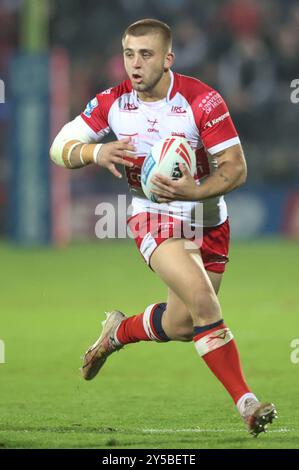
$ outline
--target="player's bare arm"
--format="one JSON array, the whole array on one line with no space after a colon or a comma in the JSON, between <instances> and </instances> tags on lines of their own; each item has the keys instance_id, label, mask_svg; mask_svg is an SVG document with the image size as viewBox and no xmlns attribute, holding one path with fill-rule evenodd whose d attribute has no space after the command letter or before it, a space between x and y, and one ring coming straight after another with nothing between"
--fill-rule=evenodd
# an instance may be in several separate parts
<instances>
[{"instance_id":1,"label":"player's bare arm","mask_svg":"<svg viewBox=\"0 0 299 470\"><path fill-rule=\"evenodd\" d=\"M117 141L111 142L104 144L86 144L76 141L67 142L64 147L63 154L63 158L66 167L71 169L80 168L89 164L95 163L101 167L108 169L115 177L121 178L122 174L117 169L115 165L117 164L132 167L133 163L125 159L126 156L134 159L138 158L133 154L127 152L134 152L135 148L130 142L128 138Z\"/></svg>"},{"instance_id":2,"label":"player's bare arm","mask_svg":"<svg viewBox=\"0 0 299 470\"><path fill-rule=\"evenodd\" d=\"M134 154L135 148L130 142L129 138L122 139L118 141L110 142L105 144L91 143L77 139L77 127L74 126L74 138L70 138L69 134L63 129L56 137L50 150L50 155L53 161L69 169L77 169L93 163L109 170L116 177L121 178L122 176L115 166L119 164L129 167L133 166L132 162L125 159L126 156L134 159L138 158ZM74 124L68 123L69 128Z\"/></svg>"},{"instance_id":3,"label":"player's bare arm","mask_svg":"<svg viewBox=\"0 0 299 470\"><path fill-rule=\"evenodd\" d=\"M158 198L158 202L162 203L174 200L181 200L198 201L226 194L241 186L246 180L247 172L247 167L243 151L241 145L237 144L214 155L217 159L218 167L216 171L205 179L199 186L195 181L185 166L180 165L180 169L183 177L178 180L172 180L162 175L155 175L152 180L156 188L152 191Z\"/></svg>"}]
</instances>

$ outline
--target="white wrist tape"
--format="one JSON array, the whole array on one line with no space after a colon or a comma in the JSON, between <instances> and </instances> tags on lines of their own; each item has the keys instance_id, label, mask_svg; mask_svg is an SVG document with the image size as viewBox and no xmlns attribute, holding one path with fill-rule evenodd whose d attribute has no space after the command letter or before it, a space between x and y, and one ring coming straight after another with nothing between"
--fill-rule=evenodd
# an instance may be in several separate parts
<instances>
[{"instance_id":1,"label":"white wrist tape","mask_svg":"<svg viewBox=\"0 0 299 470\"><path fill-rule=\"evenodd\" d=\"M70 166L71 167L73 166L71 162L71 158L70 160L71 154L72 152L75 147L77 147L77 146L82 144L82 142L77 142L73 144L70 148L68 152L67 159ZM81 160L81 157L80 158Z\"/></svg>"},{"instance_id":2,"label":"white wrist tape","mask_svg":"<svg viewBox=\"0 0 299 470\"><path fill-rule=\"evenodd\" d=\"M79 153L80 160L82 164L82 165L86 165L86 164L83 158L82 151L83 153L83 148L84 148L86 144L85 144L81 147L80 151L80 155Z\"/></svg>"},{"instance_id":3,"label":"white wrist tape","mask_svg":"<svg viewBox=\"0 0 299 470\"><path fill-rule=\"evenodd\" d=\"M99 163L99 159L97 158L99 151L103 144L97 144L94 149L93 152L93 157L94 163L98 164Z\"/></svg>"}]
</instances>

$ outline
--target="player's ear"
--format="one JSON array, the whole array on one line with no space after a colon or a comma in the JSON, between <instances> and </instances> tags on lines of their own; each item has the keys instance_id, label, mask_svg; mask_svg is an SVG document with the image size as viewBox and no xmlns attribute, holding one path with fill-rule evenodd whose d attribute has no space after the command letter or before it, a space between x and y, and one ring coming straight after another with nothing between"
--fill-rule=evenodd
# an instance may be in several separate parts
<instances>
[{"instance_id":1,"label":"player's ear","mask_svg":"<svg viewBox=\"0 0 299 470\"><path fill-rule=\"evenodd\" d=\"M175 54L172 52L168 52L165 58L164 65L165 72L166 71L168 71L172 66L174 62L175 58Z\"/></svg>"}]
</instances>

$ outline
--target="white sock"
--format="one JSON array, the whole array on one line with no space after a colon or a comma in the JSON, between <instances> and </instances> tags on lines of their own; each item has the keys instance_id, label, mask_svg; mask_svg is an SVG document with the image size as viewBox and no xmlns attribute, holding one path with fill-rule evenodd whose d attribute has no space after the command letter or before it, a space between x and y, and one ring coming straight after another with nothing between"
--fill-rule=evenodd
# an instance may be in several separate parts
<instances>
[{"instance_id":1,"label":"white sock","mask_svg":"<svg viewBox=\"0 0 299 470\"><path fill-rule=\"evenodd\" d=\"M119 346L123 343L120 343L117 337L117 332L120 326L120 324L119 324L116 329L114 333L113 338L115 342L116 345Z\"/></svg>"},{"instance_id":2,"label":"white sock","mask_svg":"<svg viewBox=\"0 0 299 470\"><path fill-rule=\"evenodd\" d=\"M250 398L250 399L254 400L258 402L258 400L256 396L252 393L246 393L239 399L236 405L241 416L244 414L244 409L245 401Z\"/></svg>"}]
</instances>

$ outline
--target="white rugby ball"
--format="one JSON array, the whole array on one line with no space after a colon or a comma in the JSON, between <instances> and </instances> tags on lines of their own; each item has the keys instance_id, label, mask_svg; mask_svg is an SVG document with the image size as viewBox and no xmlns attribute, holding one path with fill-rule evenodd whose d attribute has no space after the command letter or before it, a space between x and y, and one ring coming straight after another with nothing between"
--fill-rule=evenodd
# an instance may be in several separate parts
<instances>
[{"instance_id":1,"label":"white rugby ball","mask_svg":"<svg viewBox=\"0 0 299 470\"><path fill-rule=\"evenodd\" d=\"M154 202L158 202L155 196L151 191L154 185L150 182L153 176L158 173L175 180L180 178L182 175L179 167L179 163L184 163L193 177L196 172L196 157L195 153L185 138L173 136L161 140L154 144L143 163L141 171L141 183L143 191L147 198Z\"/></svg>"}]
</instances>

